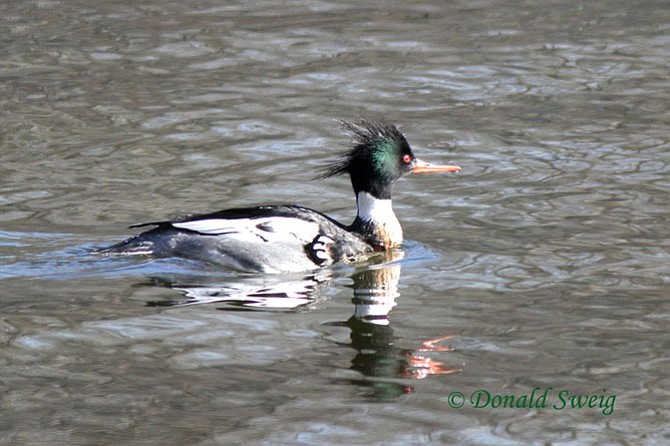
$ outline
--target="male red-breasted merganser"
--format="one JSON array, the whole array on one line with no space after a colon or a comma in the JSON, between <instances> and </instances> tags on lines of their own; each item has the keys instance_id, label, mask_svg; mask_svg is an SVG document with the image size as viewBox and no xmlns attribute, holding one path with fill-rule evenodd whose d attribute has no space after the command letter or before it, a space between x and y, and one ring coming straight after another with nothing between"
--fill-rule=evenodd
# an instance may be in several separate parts
<instances>
[{"instance_id":1,"label":"male red-breasted merganser","mask_svg":"<svg viewBox=\"0 0 670 446\"><path fill-rule=\"evenodd\" d=\"M362 121L357 123L342 123L343 129L353 137L353 147L334 162L323 169L320 179L348 173L356 196L357 214L352 224L347 226L322 213L298 205L275 205L230 209L207 214L182 217L174 220L139 224L130 227L157 226L98 253L110 255L147 255L163 257L179 257L207 261L246 271L274 273L307 271L330 265L339 261L348 262L361 260L375 252L387 250L400 245L403 239L401 227L392 209L391 196L394 183L408 173L459 172L460 166L430 164L416 158L403 134L392 124Z\"/></svg>"}]
</instances>

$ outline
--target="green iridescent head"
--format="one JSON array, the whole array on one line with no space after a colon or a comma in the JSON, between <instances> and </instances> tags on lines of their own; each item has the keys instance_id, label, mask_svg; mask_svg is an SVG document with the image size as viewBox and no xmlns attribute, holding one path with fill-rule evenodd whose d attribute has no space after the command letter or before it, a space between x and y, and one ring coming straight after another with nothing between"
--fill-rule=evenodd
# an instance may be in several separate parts
<instances>
[{"instance_id":1,"label":"green iridescent head","mask_svg":"<svg viewBox=\"0 0 670 446\"><path fill-rule=\"evenodd\" d=\"M323 174L318 178L322 178L349 173L355 193L365 191L380 199L390 199L393 183L403 176L411 172L416 160L410 146L402 133L393 124L365 121L360 121L356 123L341 122L343 129L353 137L352 148L341 156L342 157L325 168Z\"/></svg>"}]
</instances>

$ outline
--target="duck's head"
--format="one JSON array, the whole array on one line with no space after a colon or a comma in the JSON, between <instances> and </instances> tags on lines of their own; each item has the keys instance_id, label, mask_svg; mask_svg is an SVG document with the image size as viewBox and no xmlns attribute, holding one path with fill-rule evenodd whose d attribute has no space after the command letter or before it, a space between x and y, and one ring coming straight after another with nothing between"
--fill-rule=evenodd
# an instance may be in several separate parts
<instances>
[{"instance_id":1,"label":"duck's head","mask_svg":"<svg viewBox=\"0 0 670 446\"><path fill-rule=\"evenodd\" d=\"M341 122L343 129L354 138L352 147L337 160L324 168L321 178L349 173L355 193L366 192L377 199L384 200L390 199L394 183L403 176L412 173L460 172L461 167L453 165L435 165L427 163L415 157L410 146L405 137L394 125L386 123L366 121L360 121L356 123Z\"/></svg>"}]
</instances>

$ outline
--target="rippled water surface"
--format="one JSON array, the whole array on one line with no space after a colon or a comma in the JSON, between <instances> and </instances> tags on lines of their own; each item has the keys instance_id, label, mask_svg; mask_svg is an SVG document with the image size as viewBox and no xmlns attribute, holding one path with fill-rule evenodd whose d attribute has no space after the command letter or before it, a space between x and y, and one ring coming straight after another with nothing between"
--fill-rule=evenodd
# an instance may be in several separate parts
<instances>
[{"instance_id":1,"label":"rippled water surface","mask_svg":"<svg viewBox=\"0 0 670 446\"><path fill-rule=\"evenodd\" d=\"M48 1L5 2L0 27L0 157L0 443L9 445L158 444L223 445L329 444L570 445L656 445L669 443L670 254L668 200L670 189L669 83L670 11L665 1L572 1L342 2L314 1L270 2L98 2ZM293 202L322 210L348 223L355 205L346 178L311 182L315 169L343 147L336 119L386 119L400 125L420 158L462 165L462 174L404 178L396 187L394 205L408 239L405 248L367 265L340 267L311 276L250 277L187 261L98 258L90 251L128 237L127 224L242 205Z\"/></svg>"}]
</instances>

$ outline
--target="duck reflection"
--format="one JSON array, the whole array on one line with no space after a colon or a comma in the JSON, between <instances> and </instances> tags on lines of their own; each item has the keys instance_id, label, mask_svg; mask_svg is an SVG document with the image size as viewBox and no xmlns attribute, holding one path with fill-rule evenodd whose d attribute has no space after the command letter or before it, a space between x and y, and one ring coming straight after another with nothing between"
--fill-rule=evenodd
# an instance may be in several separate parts
<instances>
[{"instance_id":1,"label":"duck reflection","mask_svg":"<svg viewBox=\"0 0 670 446\"><path fill-rule=\"evenodd\" d=\"M403 348L396 345L400 338L396 335L389 319L390 312L397 304L396 300L399 296L398 285L401 273L401 263L404 253L398 249L382 253L362 266L351 275L353 292L353 315L346 321L329 323L325 325L349 327L351 344L345 344L357 351L351 362L351 368L360 374L361 378L348 381L369 390L367 395L376 399L391 399L415 390L410 380L422 379L432 375L456 373L462 369L448 366L431 357L431 353L452 351L451 347L444 345L452 336L444 336L423 341L418 348ZM333 278L332 273L323 272L319 275L296 276L263 276L236 277L234 281L226 281L225 285L219 283L203 284L202 278L178 281L162 281L164 285L181 292L185 298L178 300L148 302L153 306L183 306L209 304L224 304L222 310L257 310L293 311L310 310L320 298L320 291Z\"/></svg>"},{"instance_id":2,"label":"duck reflection","mask_svg":"<svg viewBox=\"0 0 670 446\"><path fill-rule=\"evenodd\" d=\"M414 386L406 383L407 379L422 379L430 375L455 373L461 369L445 366L442 362L434 360L427 354L431 352L440 352L451 351L452 347L444 346L439 343L449 340L451 335L424 341L418 349L401 348L394 344L400 339L394 332L389 320L390 311L397 305L395 298L399 297L398 286L401 270L400 260L404 257L402 251L389 251L383 262L352 274L354 294L352 301L354 305L354 313L347 322L351 332L351 346L358 352L352 361L351 368L359 372L364 378L353 382L371 390L368 396L381 399L394 398L402 394L414 392Z\"/></svg>"},{"instance_id":3,"label":"duck reflection","mask_svg":"<svg viewBox=\"0 0 670 446\"><path fill-rule=\"evenodd\" d=\"M259 277L259 276L236 277L232 280L220 281L208 281L201 278L164 279L152 278L153 284L162 284L182 293L183 298L175 300L160 300L147 302L147 306L178 307L208 304L224 304L223 310L263 310L292 311L307 310L320 298L320 289L330 281L331 273L302 276L287 276L283 275Z\"/></svg>"}]
</instances>

